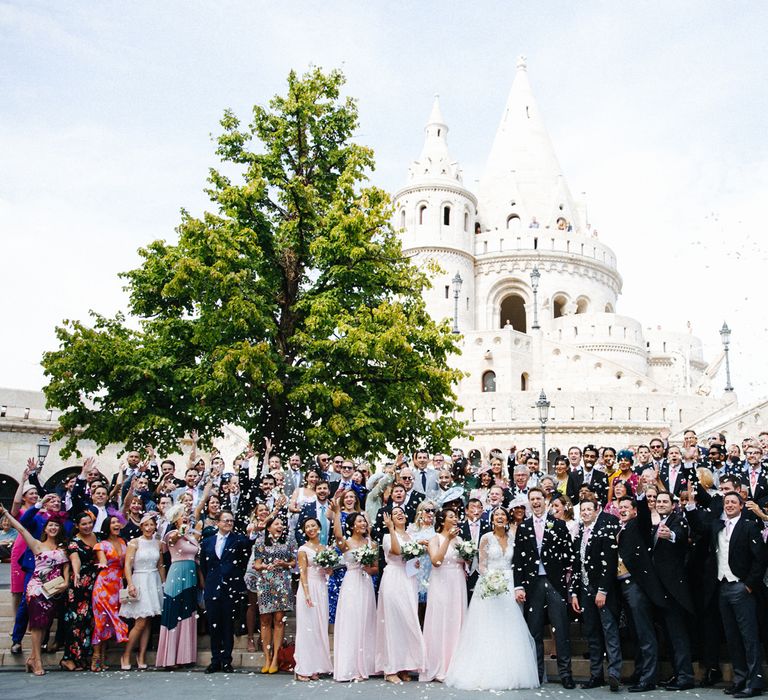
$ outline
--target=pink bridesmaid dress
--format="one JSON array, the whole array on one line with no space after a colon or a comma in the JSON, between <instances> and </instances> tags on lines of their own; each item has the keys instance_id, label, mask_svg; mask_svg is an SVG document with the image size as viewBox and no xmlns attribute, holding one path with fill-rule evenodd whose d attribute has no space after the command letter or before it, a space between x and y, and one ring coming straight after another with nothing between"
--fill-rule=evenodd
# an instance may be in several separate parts
<instances>
[{"instance_id":1,"label":"pink bridesmaid dress","mask_svg":"<svg viewBox=\"0 0 768 700\"><path fill-rule=\"evenodd\" d=\"M315 674L324 674L333 672L333 665L331 660L328 627L329 612L328 591L328 576L326 570L314 563L316 552L311 546L304 544L298 550L306 554L308 563L307 572L308 591L314 607L309 607L300 586L296 599L295 674L310 677Z\"/></svg>"},{"instance_id":2,"label":"pink bridesmaid dress","mask_svg":"<svg viewBox=\"0 0 768 700\"><path fill-rule=\"evenodd\" d=\"M375 659L376 605L372 578L354 558L353 550L348 550L343 556L347 569L339 594L334 632L334 652L333 665L334 681L349 681L359 679L366 679L376 674Z\"/></svg>"},{"instance_id":3,"label":"pink bridesmaid dress","mask_svg":"<svg viewBox=\"0 0 768 700\"><path fill-rule=\"evenodd\" d=\"M376 666L386 675L395 674L401 671L423 671L425 658L425 645L418 618L418 585L417 576L407 576L404 561L401 556L392 554L390 536L386 534L382 544L387 564L381 579L377 612L376 639Z\"/></svg>"},{"instance_id":4,"label":"pink bridesmaid dress","mask_svg":"<svg viewBox=\"0 0 768 700\"><path fill-rule=\"evenodd\" d=\"M423 634L426 648L425 668L418 678L421 682L443 681L458 644L462 625L467 607L467 594L463 560L458 555L454 545L455 539L448 547L442 565L438 567L433 566L430 580ZM438 533L439 545L442 546L445 537Z\"/></svg>"}]
</instances>

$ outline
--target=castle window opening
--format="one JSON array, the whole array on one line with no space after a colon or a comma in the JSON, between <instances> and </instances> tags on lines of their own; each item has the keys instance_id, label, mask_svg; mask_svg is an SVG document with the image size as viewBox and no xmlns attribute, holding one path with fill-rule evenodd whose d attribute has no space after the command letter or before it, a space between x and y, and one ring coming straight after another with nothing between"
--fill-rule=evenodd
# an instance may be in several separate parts
<instances>
[{"instance_id":1,"label":"castle window opening","mask_svg":"<svg viewBox=\"0 0 768 700\"><path fill-rule=\"evenodd\" d=\"M404 209L402 209L400 213L400 224L401 228L405 228L406 224L406 213Z\"/></svg>"},{"instance_id":2,"label":"castle window opening","mask_svg":"<svg viewBox=\"0 0 768 700\"><path fill-rule=\"evenodd\" d=\"M450 207L446 205L443 209L443 223L446 227L450 225Z\"/></svg>"},{"instance_id":3,"label":"castle window opening","mask_svg":"<svg viewBox=\"0 0 768 700\"><path fill-rule=\"evenodd\" d=\"M520 379L520 385L521 391L529 391L529 376L527 372L522 372Z\"/></svg>"},{"instance_id":4,"label":"castle window opening","mask_svg":"<svg viewBox=\"0 0 768 700\"><path fill-rule=\"evenodd\" d=\"M450 286L449 285L445 285L445 299L449 299Z\"/></svg>"},{"instance_id":5,"label":"castle window opening","mask_svg":"<svg viewBox=\"0 0 768 700\"><path fill-rule=\"evenodd\" d=\"M527 327L525 303L522 297L517 294L511 294L503 298L500 307L500 327L503 328L509 324L515 330L523 333L527 332Z\"/></svg>"},{"instance_id":6,"label":"castle window opening","mask_svg":"<svg viewBox=\"0 0 768 700\"><path fill-rule=\"evenodd\" d=\"M496 392L496 376L495 371L489 370L482 374L482 393L489 393Z\"/></svg>"},{"instance_id":7,"label":"castle window opening","mask_svg":"<svg viewBox=\"0 0 768 700\"><path fill-rule=\"evenodd\" d=\"M564 314L564 310L566 303L566 298L559 296L553 300L553 318L561 318Z\"/></svg>"},{"instance_id":8,"label":"castle window opening","mask_svg":"<svg viewBox=\"0 0 768 700\"><path fill-rule=\"evenodd\" d=\"M463 229L466 233L468 231L469 223L469 215L466 211L464 214L464 222Z\"/></svg>"},{"instance_id":9,"label":"castle window opening","mask_svg":"<svg viewBox=\"0 0 768 700\"><path fill-rule=\"evenodd\" d=\"M423 225L425 222L425 214L427 209L426 205L422 204L419 208L418 224Z\"/></svg>"}]
</instances>

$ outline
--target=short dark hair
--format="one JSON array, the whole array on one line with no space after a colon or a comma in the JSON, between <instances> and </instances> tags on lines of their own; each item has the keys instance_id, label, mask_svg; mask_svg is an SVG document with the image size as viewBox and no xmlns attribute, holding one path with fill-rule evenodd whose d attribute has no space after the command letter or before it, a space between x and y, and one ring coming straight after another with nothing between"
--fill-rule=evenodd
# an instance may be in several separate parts
<instances>
[{"instance_id":1,"label":"short dark hair","mask_svg":"<svg viewBox=\"0 0 768 700\"><path fill-rule=\"evenodd\" d=\"M726 498L732 497L736 497L738 500L741 506L743 506L745 502L745 501L741 494L737 491L733 491L728 493L723 496L723 502L724 502Z\"/></svg>"},{"instance_id":2,"label":"short dark hair","mask_svg":"<svg viewBox=\"0 0 768 700\"><path fill-rule=\"evenodd\" d=\"M165 459L160 463L161 469L164 464L170 464L175 470L175 463L173 460L169 459Z\"/></svg>"},{"instance_id":3,"label":"short dark hair","mask_svg":"<svg viewBox=\"0 0 768 700\"><path fill-rule=\"evenodd\" d=\"M546 494L545 492L541 487L537 486L533 486L528 489L528 493L529 499L531 494L536 492L541 493L542 497L546 498Z\"/></svg>"},{"instance_id":4,"label":"short dark hair","mask_svg":"<svg viewBox=\"0 0 768 700\"><path fill-rule=\"evenodd\" d=\"M628 501L631 503L632 507L636 509L637 507L637 503L636 499L632 496L628 495L626 495L619 498L618 499L619 503L623 502Z\"/></svg>"}]
</instances>

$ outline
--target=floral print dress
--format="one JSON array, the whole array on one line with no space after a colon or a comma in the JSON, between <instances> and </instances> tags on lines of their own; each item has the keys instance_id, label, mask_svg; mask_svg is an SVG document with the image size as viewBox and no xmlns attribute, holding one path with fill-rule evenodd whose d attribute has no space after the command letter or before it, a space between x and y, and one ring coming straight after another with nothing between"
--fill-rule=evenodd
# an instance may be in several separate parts
<instances>
[{"instance_id":1,"label":"floral print dress","mask_svg":"<svg viewBox=\"0 0 768 700\"><path fill-rule=\"evenodd\" d=\"M84 667L89 661L92 650L91 644L94 622L91 605L93 588L99 571L95 549L76 536L70 542L67 549L69 556L77 554L80 561L80 575L79 586L74 586L74 575L72 575L72 584L68 590L66 608L64 616L65 634L65 642L63 660L71 660L79 667Z\"/></svg>"},{"instance_id":2,"label":"floral print dress","mask_svg":"<svg viewBox=\"0 0 768 700\"><path fill-rule=\"evenodd\" d=\"M92 644L99 644L113 637L120 643L128 640L128 626L119 616L119 592L121 587L123 570L127 546L121 539L117 548L110 542L106 540L98 543L94 548L95 551L102 551L107 558L107 566L100 569L93 589L92 600L94 627L92 638Z\"/></svg>"}]
</instances>

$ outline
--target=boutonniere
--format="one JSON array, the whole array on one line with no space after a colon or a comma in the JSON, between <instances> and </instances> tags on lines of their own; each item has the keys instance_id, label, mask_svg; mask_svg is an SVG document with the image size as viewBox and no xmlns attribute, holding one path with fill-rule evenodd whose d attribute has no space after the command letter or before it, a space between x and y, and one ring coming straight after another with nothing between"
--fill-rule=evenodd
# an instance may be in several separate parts
<instances>
[{"instance_id":1,"label":"boutonniere","mask_svg":"<svg viewBox=\"0 0 768 700\"><path fill-rule=\"evenodd\" d=\"M554 526L554 522L550 521L549 520L546 524L546 528L547 530L551 530Z\"/></svg>"}]
</instances>

